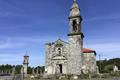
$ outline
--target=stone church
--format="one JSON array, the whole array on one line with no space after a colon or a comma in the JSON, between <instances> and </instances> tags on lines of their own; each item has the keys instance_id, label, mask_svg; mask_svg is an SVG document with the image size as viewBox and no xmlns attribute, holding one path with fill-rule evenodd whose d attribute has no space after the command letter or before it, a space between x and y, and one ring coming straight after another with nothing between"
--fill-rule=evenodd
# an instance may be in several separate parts
<instances>
[{"instance_id":1,"label":"stone church","mask_svg":"<svg viewBox=\"0 0 120 80\"><path fill-rule=\"evenodd\" d=\"M69 29L68 38L69 36L68 42L62 41L64 40L58 39L57 41L49 43L46 43L46 49L45 66L45 74L47 75L64 74L70 74L79 75L83 72L84 73L86 73L90 71L92 72L96 72L96 52L93 50L88 49L84 48L83 47L83 40L84 36L82 32L81 24L82 22L82 18L80 14L80 9L78 4L76 0L74 0L72 7L70 8L69 21L69 27L70 25ZM85 57L86 56L88 57Z\"/></svg>"}]
</instances>

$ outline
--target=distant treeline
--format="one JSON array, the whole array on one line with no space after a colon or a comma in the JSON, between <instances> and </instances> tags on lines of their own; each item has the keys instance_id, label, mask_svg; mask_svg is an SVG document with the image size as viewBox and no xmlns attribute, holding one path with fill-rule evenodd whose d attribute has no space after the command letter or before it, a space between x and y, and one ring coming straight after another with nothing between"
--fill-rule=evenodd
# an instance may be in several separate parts
<instances>
[{"instance_id":1,"label":"distant treeline","mask_svg":"<svg viewBox=\"0 0 120 80\"><path fill-rule=\"evenodd\" d=\"M108 59L97 61L97 64L99 68L99 71L102 73L108 73L113 71L113 66L115 66L116 65L120 71L120 58L113 58L115 59L111 59L107 60ZM15 68L15 72L13 73L18 74L22 73L21 72L22 65L11 65L7 64L5 65L0 65L0 74L3 73L12 73L13 72L13 68ZM28 74L39 73L44 73L44 66L30 67L29 65L28 70Z\"/></svg>"},{"instance_id":2,"label":"distant treeline","mask_svg":"<svg viewBox=\"0 0 120 80\"><path fill-rule=\"evenodd\" d=\"M11 74L9 73L13 74L11 73L20 74L21 72L22 65L11 65L7 64L5 65L0 65L0 74L4 74L2 73L7 74L5 73ZM29 65L28 70L28 74L37 73L43 73L44 71L44 66L30 67ZM15 68L15 73L14 71Z\"/></svg>"},{"instance_id":3,"label":"distant treeline","mask_svg":"<svg viewBox=\"0 0 120 80\"><path fill-rule=\"evenodd\" d=\"M97 64L99 68L99 71L102 73L108 73L113 72L113 67L116 65L120 71L120 58L115 58L113 59L108 59L110 60L104 59L106 60L101 60L97 61Z\"/></svg>"}]
</instances>

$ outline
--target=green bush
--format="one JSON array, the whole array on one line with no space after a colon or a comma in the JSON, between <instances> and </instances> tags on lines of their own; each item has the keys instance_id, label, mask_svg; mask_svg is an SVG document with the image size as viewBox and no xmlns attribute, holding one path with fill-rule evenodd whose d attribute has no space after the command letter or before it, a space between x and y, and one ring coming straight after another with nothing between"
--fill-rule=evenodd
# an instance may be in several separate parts
<instances>
[{"instance_id":1,"label":"green bush","mask_svg":"<svg viewBox=\"0 0 120 80\"><path fill-rule=\"evenodd\" d=\"M93 78L99 78L101 76L97 74L94 74L90 76Z\"/></svg>"},{"instance_id":2,"label":"green bush","mask_svg":"<svg viewBox=\"0 0 120 80\"><path fill-rule=\"evenodd\" d=\"M101 78L110 78L110 74L109 73L105 73L101 75Z\"/></svg>"},{"instance_id":3,"label":"green bush","mask_svg":"<svg viewBox=\"0 0 120 80\"><path fill-rule=\"evenodd\" d=\"M89 74L81 74L79 77L82 79L88 79L89 78Z\"/></svg>"},{"instance_id":4,"label":"green bush","mask_svg":"<svg viewBox=\"0 0 120 80\"><path fill-rule=\"evenodd\" d=\"M116 77L120 77L120 72L113 72L109 74L111 75L109 76Z\"/></svg>"}]
</instances>

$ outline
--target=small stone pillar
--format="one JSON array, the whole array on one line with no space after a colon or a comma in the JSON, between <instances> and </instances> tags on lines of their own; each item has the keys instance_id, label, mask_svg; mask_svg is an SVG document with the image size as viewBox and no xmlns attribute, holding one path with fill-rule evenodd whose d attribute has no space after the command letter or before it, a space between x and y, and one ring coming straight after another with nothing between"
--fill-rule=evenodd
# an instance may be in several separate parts
<instances>
[{"instance_id":1,"label":"small stone pillar","mask_svg":"<svg viewBox=\"0 0 120 80\"><path fill-rule=\"evenodd\" d=\"M37 67L36 72L36 74L39 75L39 69Z\"/></svg>"},{"instance_id":2,"label":"small stone pillar","mask_svg":"<svg viewBox=\"0 0 120 80\"><path fill-rule=\"evenodd\" d=\"M118 72L119 70L117 66L115 65L113 68L114 72Z\"/></svg>"},{"instance_id":3,"label":"small stone pillar","mask_svg":"<svg viewBox=\"0 0 120 80\"><path fill-rule=\"evenodd\" d=\"M15 76L15 67L13 67L12 70L12 76Z\"/></svg>"},{"instance_id":4,"label":"small stone pillar","mask_svg":"<svg viewBox=\"0 0 120 80\"><path fill-rule=\"evenodd\" d=\"M32 74L35 75L35 69L33 67L32 72Z\"/></svg>"}]
</instances>

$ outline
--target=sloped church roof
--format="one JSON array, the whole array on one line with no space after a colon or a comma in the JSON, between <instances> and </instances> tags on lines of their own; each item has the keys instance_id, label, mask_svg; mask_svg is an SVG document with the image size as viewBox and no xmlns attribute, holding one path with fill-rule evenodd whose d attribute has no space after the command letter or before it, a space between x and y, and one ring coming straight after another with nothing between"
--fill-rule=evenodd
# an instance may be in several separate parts
<instances>
[{"instance_id":1,"label":"sloped church roof","mask_svg":"<svg viewBox=\"0 0 120 80\"><path fill-rule=\"evenodd\" d=\"M87 48L83 48L82 52L85 53L95 53L96 56L96 52L97 51L93 50Z\"/></svg>"},{"instance_id":2,"label":"sloped church roof","mask_svg":"<svg viewBox=\"0 0 120 80\"><path fill-rule=\"evenodd\" d=\"M57 47L57 45L66 44L70 44L68 42L64 41L63 40L59 38L59 39L54 42L48 43L45 44L48 45L53 45L54 44L55 46L55 43Z\"/></svg>"}]
</instances>

